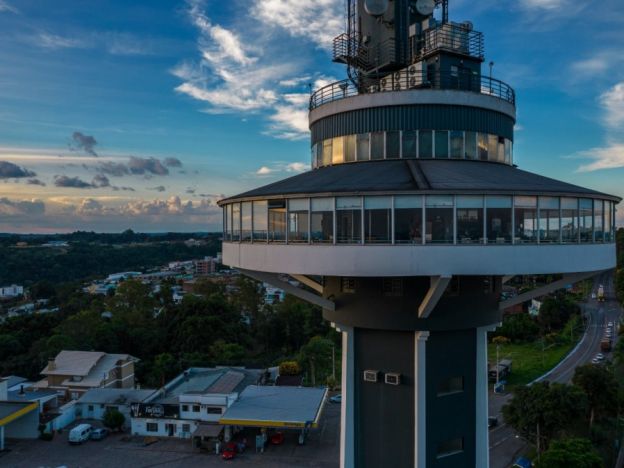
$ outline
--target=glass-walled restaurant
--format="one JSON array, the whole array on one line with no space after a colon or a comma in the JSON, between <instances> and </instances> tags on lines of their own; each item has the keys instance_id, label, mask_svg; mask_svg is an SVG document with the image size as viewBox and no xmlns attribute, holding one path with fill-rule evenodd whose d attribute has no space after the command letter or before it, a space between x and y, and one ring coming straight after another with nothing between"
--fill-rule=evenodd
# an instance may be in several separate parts
<instances>
[{"instance_id":1,"label":"glass-walled restaurant","mask_svg":"<svg viewBox=\"0 0 624 468\"><path fill-rule=\"evenodd\" d=\"M394 196L351 196L262 200L224 204L224 241L229 242L243 242L305 244L474 244L553 244L614 242L615 233L615 205L612 201L584 198L541 196L515 196L497 195L489 196L459 195L398 195Z\"/></svg>"},{"instance_id":2,"label":"glass-walled restaurant","mask_svg":"<svg viewBox=\"0 0 624 468\"><path fill-rule=\"evenodd\" d=\"M467 131L431 130L406 130L402 131L384 131L341 136L320 141L312 146L312 168L352 162L383 159L416 158L451 159L464 159L497 162L513 165L513 144L511 140L497 135Z\"/></svg>"}]
</instances>

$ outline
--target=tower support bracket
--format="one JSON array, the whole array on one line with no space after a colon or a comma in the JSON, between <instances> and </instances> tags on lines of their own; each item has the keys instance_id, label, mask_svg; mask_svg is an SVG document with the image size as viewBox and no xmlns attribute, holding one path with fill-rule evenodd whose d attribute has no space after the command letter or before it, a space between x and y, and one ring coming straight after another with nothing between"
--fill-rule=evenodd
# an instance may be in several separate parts
<instances>
[{"instance_id":1,"label":"tower support bracket","mask_svg":"<svg viewBox=\"0 0 624 468\"><path fill-rule=\"evenodd\" d=\"M598 271L573 273L564 275L561 279L506 300L499 303L499 310L503 310L516 305L553 292L563 288L570 284L587 279L608 271L609 270L600 270Z\"/></svg>"},{"instance_id":2,"label":"tower support bracket","mask_svg":"<svg viewBox=\"0 0 624 468\"><path fill-rule=\"evenodd\" d=\"M443 275L441 276L435 276L431 277L431 284L429 289L418 309L418 314L419 318L428 318L429 316L436 306L442 295L446 289L452 277L451 275Z\"/></svg>"},{"instance_id":3,"label":"tower support bracket","mask_svg":"<svg viewBox=\"0 0 624 468\"><path fill-rule=\"evenodd\" d=\"M329 310L334 311L335 309L335 303L318 295L294 286L288 282L283 280L276 274L242 269L237 269L243 274L259 281L264 282L283 290L287 293L299 298L305 301Z\"/></svg>"}]
</instances>

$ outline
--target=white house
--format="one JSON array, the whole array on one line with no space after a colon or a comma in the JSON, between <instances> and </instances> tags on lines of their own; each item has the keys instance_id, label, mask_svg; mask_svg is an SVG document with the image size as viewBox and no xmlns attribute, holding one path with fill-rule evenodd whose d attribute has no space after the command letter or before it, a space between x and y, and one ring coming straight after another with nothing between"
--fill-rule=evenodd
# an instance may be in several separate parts
<instances>
[{"instance_id":1,"label":"white house","mask_svg":"<svg viewBox=\"0 0 624 468\"><path fill-rule=\"evenodd\" d=\"M13 298L24 294L24 290L23 286L13 284L9 286L0 287L0 298Z\"/></svg>"},{"instance_id":2,"label":"white house","mask_svg":"<svg viewBox=\"0 0 624 468\"><path fill-rule=\"evenodd\" d=\"M134 389L112 388L97 388L87 391L76 403L76 418L87 419L93 419L102 421L107 410L117 410L125 416L125 420L124 427L130 427L131 409L131 405L137 403L141 403L153 395L157 391L152 389Z\"/></svg>"},{"instance_id":3,"label":"white house","mask_svg":"<svg viewBox=\"0 0 624 468\"><path fill-rule=\"evenodd\" d=\"M189 438L200 429L203 435L210 434L217 436L222 430L218 423L222 415L236 400L240 392L249 385L255 384L261 379L262 371L258 370L230 367L216 368L190 368L170 382L155 394L143 402L132 405L131 409L132 425L131 434L142 436Z\"/></svg>"}]
</instances>

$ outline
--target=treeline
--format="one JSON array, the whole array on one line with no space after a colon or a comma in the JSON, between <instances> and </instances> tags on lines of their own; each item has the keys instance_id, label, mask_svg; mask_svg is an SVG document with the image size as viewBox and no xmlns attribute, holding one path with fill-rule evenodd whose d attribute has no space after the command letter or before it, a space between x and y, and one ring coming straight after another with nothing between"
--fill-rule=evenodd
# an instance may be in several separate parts
<instances>
[{"instance_id":1,"label":"treeline","mask_svg":"<svg viewBox=\"0 0 624 468\"><path fill-rule=\"evenodd\" d=\"M208 256L215 256L222 246L217 234L204 238L205 245L189 246L182 242L157 242L142 244L97 244L85 242L73 242L69 247L61 249L51 248L24 248L0 247L0 285L10 284L14 283L28 285L42 281L57 283L67 282L105 276L114 272L127 271L141 271L160 266L174 260L188 260Z\"/></svg>"},{"instance_id":2,"label":"treeline","mask_svg":"<svg viewBox=\"0 0 624 468\"><path fill-rule=\"evenodd\" d=\"M574 467L601 468L605 466L614 466L618 448L616 442L619 437L619 421L624 401L621 385L617 382L613 367L609 365L588 365L577 367L571 384L550 383L546 381L518 388L510 402L502 408L505 422L509 424L526 440L533 444L537 452L537 468L561 468ZM620 352L616 359L622 360Z\"/></svg>"},{"instance_id":3,"label":"treeline","mask_svg":"<svg viewBox=\"0 0 624 468\"><path fill-rule=\"evenodd\" d=\"M616 234L617 269L615 280L615 286L616 294L619 300L624 304L624 228L619 228Z\"/></svg>"},{"instance_id":4,"label":"treeline","mask_svg":"<svg viewBox=\"0 0 624 468\"><path fill-rule=\"evenodd\" d=\"M193 366L238 365L263 368L287 360L298 360L313 381L324 382L331 373L331 347L339 345L338 334L323 321L320 309L289 296L281 303L271 306L263 304L263 292L257 283L241 276L236 293L226 295L222 287L206 282L196 284L195 295L187 295L179 305L171 301L171 284L164 284L159 294L152 294L149 287L137 281L124 281L113 297L91 296L75 290L58 289L54 299L62 309L59 314L10 319L0 326L0 375L19 375L35 380L48 360L62 350L94 350L112 353L128 353L140 359L137 368L137 380L145 387L158 387L186 368Z\"/></svg>"},{"instance_id":5,"label":"treeline","mask_svg":"<svg viewBox=\"0 0 624 468\"><path fill-rule=\"evenodd\" d=\"M163 233L138 233L129 229L120 233L97 233L93 231L76 231L72 233L62 234L0 234L0 246L13 246L20 242L25 242L31 245L41 245L53 241L82 242L110 244L142 243L147 242L174 241L183 241L189 239L204 239L221 235L217 233L208 233L204 232L190 233L167 232Z\"/></svg>"}]
</instances>

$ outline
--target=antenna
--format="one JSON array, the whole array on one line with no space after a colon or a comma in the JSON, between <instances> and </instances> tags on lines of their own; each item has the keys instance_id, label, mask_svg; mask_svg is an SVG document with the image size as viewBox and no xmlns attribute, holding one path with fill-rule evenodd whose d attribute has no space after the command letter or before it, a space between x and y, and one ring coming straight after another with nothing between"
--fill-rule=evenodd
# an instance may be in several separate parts
<instances>
[{"instance_id":1,"label":"antenna","mask_svg":"<svg viewBox=\"0 0 624 468\"><path fill-rule=\"evenodd\" d=\"M364 9L369 15L377 17L385 14L389 7L388 0L364 0Z\"/></svg>"}]
</instances>

